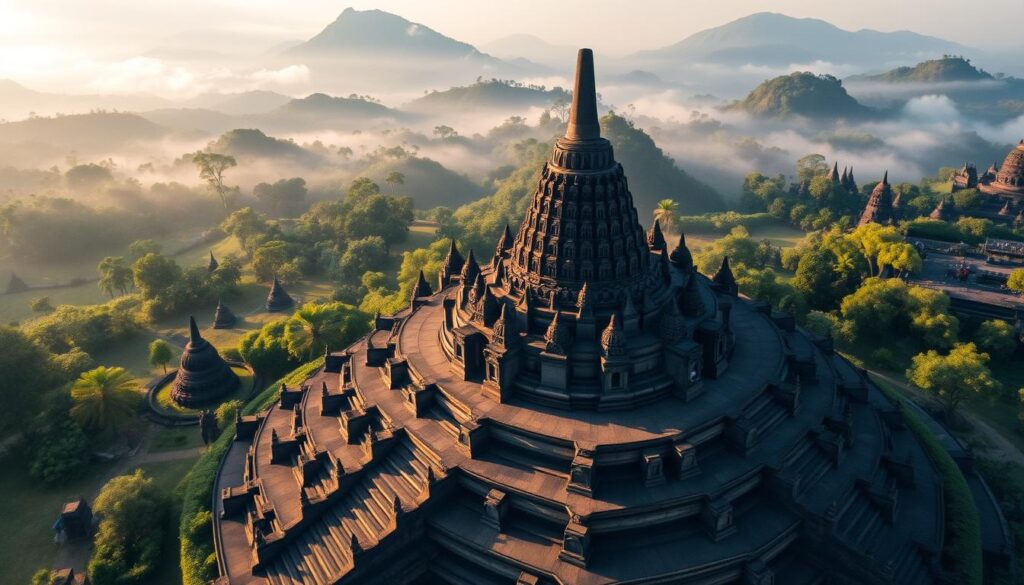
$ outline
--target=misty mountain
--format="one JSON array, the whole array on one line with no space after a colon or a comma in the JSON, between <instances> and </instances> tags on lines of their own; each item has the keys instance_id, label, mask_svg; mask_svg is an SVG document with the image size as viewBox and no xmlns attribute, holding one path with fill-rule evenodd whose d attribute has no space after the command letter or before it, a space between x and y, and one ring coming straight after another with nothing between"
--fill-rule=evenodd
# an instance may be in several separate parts
<instances>
[{"instance_id":1,"label":"misty mountain","mask_svg":"<svg viewBox=\"0 0 1024 585\"><path fill-rule=\"evenodd\" d=\"M51 117L36 117L14 122L0 123L0 143L13 144L47 144L56 146L67 152L74 150L84 153L113 148L123 149L131 144L161 139L170 134L169 130L138 115L129 113L98 112L96 113L67 115Z\"/></svg>"},{"instance_id":2,"label":"misty mountain","mask_svg":"<svg viewBox=\"0 0 1024 585\"><path fill-rule=\"evenodd\" d=\"M266 114L246 118L261 128L276 131L293 131L365 127L372 123L403 121L409 118L408 114L358 96L336 97L316 92L304 98L294 99Z\"/></svg>"},{"instance_id":3,"label":"misty mountain","mask_svg":"<svg viewBox=\"0 0 1024 585\"><path fill-rule=\"evenodd\" d=\"M280 64L301 62L310 68L313 81L323 90L341 92L361 92L418 88L452 82L462 84L482 75L486 77L522 75L537 70L535 65L522 61L512 63L503 61L480 51L471 45L446 36L426 26L380 10L360 11L348 7L337 18L314 37L281 53L279 58Z\"/></svg>"},{"instance_id":4,"label":"misty mountain","mask_svg":"<svg viewBox=\"0 0 1024 585\"><path fill-rule=\"evenodd\" d=\"M404 184L393 187L396 194L411 196L417 209L430 209L437 206L445 206L454 208L477 199L485 194L483 187L470 179L447 168L432 159L413 156L391 157L375 157L370 165L358 171L358 175L368 177L384 187L386 178L391 171L401 172L405 177Z\"/></svg>"},{"instance_id":5,"label":"misty mountain","mask_svg":"<svg viewBox=\"0 0 1024 585\"><path fill-rule=\"evenodd\" d=\"M79 114L97 110L125 110L134 111L170 107L174 102L156 96L144 94L96 95L89 94L73 95L36 91L8 79L0 79L0 118L16 120L28 117L31 112L41 116L49 116L57 113L72 114Z\"/></svg>"},{"instance_id":6,"label":"misty mountain","mask_svg":"<svg viewBox=\"0 0 1024 585\"><path fill-rule=\"evenodd\" d=\"M877 75L857 75L849 77L848 81L860 81L894 83L904 83L913 82L920 83L965 82L990 80L994 79L992 75L972 65L969 60L959 57L950 56L922 62L912 67L904 66L895 68Z\"/></svg>"},{"instance_id":7,"label":"misty mountain","mask_svg":"<svg viewBox=\"0 0 1024 585\"><path fill-rule=\"evenodd\" d=\"M789 75L781 76L763 82L742 99L727 107L760 117L785 117L794 115L817 119L832 118L844 118L849 119L862 118L871 112L848 94L841 81L829 75L817 75L806 72L796 72Z\"/></svg>"},{"instance_id":8,"label":"misty mountain","mask_svg":"<svg viewBox=\"0 0 1024 585\"><path fill-rule=\"evenodd\" d=\"M510 60L523 59L561 69L566 69L566 63L572 63L578 48L568 45L558 45L550 43L536 36L528 34L513 34L489 42L479 47L484 51L501 59Z\"/></svg>"},{"instance_id":9,"label":"misty mountain","mask_svg":"<svg viewBox=\"0 0 1024 585\"><path fill-rule=\"evenodd\" d=\"M242 160L249 159L271 159L279 161L295 162L304 165L312 166L322 162L319 156L290 141L272 137L257 129L235 129L225 133L208 145L207 149L213 152L230 155Z\"/></svg>"},{"instance_id":10,"label":"misty mountain","mask_svg":"<svg viewBox=\"0 0 1024 585\"><path fill-rule=\"evenodd\" d=\"M195 97L182 104L186 107L213 110L232 115L240 115L265 113L282 106L291 101L291 97L276 92L263 90L256 90L232 93L206 93Z\"/></svg>"},{"instance_id":11,"label":"misty mountain","mask_svg":"<svg viewBox=\"0 0 1024 585\"><path fill-rule=\"evenodd\" d=\"M875 66L879 63L905 62L918 59L922 56L962 52L964 47L950 41L906 31L882 32L869 29L848 32L822 20L807 18L795 18L776 13L762 12L744 17L723 25L696 33L675 44L659 49L639 52L634 57L640 63L656 63L667 66L684 61L696 61L726 65L738 65L749 64L775 66L811 63L818 60L839 64L855 64L863 66Z\"/></svg>"},{"instance_id":12,"label":"misty mountain","mask_svg":"<svg viewBox=\"0 0 1024 585\"><path fill-rule=\"evenodd\" d=\"M569 99L571 93L561 88L548 89L536 86L527 86L499 80L480 81L468 86L455 87L442 91L434 91L412 101L404 106L407 111L429 114L450 114L454 112L467 112L485 110L504 110L511 114L533 107L547 108L560 98Z\"/></svg>"},{"instance_id":13,"label":"misty mountain","mask_svg":"<svg viewBox=\"0 0 1024 585\"><path fill-rule=\"evenodd\" d=\"M244 124L241 118L211 109L197 108L165 108L140 112L139 115L147 120L164 127L181 132L207 134L220 134Z\"/></svg>"},{"instance_id":14,"label":"misty mountain","mask_svg":"<svg viewBox=\"0 0 1024 585\"><path fill-rule=\"evenodd\" d=\"M399 16L379 10L358 11L352 8L346 8L337 19L311 39L286 51L288 55L303 57L372 56L376 58L396 57L400 58L415 57L422 59L494 59L478 51L475 47L441 34L423 25L409 21Z\"/></svg>"},{"instance_id":15,"label":"misty mountain","mask_svg":"<svg viewBox=\"0 0 1024 585\"><path fill-rule=\"evenodd\" d=\"M928 60L911 67L900 67L875 75L855 75L844 79L845 85L856 98L867 105L886 107L902 107L909 99L929 95L941 95L953 100L959 110L974 117L996 122L1001 122L1024 114L1024 80L1000 75L994 76L972 64L969 60L962 57L945 57L940 59Z\"/></svg>"}]
</instances>

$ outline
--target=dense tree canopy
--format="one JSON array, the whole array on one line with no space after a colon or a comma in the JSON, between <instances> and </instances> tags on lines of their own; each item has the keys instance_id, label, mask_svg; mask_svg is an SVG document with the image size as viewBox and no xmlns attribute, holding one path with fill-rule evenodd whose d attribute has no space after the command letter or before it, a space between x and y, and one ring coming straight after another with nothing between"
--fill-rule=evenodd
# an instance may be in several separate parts
<instances>
[{"instance_id":1,"label":"dense tree canopy","mask_svg":"<svg viewBox=\"0 0 1024 585\"><path fill-rule=\"evenodd\" d=\"M947 413L953 413L962 402L973 395L983 395L998 389L999 384L992 376L988 367L989 355L978 351L974 343L956 344L947 354L943 355L934 350L914 356L912 365L906 373L908 379L922 389L935 395L942 403Z\"/></svg>"},{"instance_id":2,"label":"dense tree canopy","mask_svg":"<svg viewBox=\"0 0 1024 585\"><path fill-rule=\"evenodd\" d=\"M165 499L157 485L140 470L136 470L134 474L115 477L102 488L93 505L93 510L101 519L95 538L94 549L89 562L89 576L93 585L130 585L146 583L158 566L167 510Z\"/></svg>"}]
</instances>

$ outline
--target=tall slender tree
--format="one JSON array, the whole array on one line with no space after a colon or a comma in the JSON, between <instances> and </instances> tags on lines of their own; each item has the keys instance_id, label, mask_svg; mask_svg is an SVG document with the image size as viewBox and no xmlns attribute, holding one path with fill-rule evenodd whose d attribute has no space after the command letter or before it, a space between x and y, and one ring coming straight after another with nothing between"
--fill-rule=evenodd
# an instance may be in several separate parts
<instances>
[{"instance_id":1,"label":"tall slender tree","mask_svg":"<svg viewBox=\"0 0 1024 585\"><path fill-rule=\"evenodd\" d=\"M654 219L660 223L664 230L669 231L673 231L678 222L679 212L679 204L674 200L666 198L659 201L654 211Z\"/></svg>"}]
</instances>

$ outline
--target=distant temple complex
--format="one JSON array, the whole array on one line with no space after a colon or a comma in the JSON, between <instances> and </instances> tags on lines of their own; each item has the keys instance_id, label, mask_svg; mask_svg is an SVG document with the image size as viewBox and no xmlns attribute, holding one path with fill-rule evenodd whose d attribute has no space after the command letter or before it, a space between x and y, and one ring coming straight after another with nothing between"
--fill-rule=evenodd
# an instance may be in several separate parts
<instances>
[{"instance_id":1,"label":"distant temple complex","mask_svg":"<svg viewBox=\"0 0 1024 585\"><path fill-rule=\"evenodd\" d=\"M994 162L983 174L979 174L974 164L968 163L954 173L952 180L952 192L968 189L976 189L985 196L979 208L968 210L946 210L947 217L953 217L952 213L988 219L998 223L1012 224L1016 227L1024 226L1024 139L1008 153L1001 165L997 167Z\"/></svg>"},{"instance_id":2,"label":"distant temple complex","mask_svg":"<svg viewBox=\"0 0 1024 585\"><path fill-rule=\"evenodd\" d=\"M213 519L220 585L442 584L501 585L644 583L778 585L946 584L940 565L945 535L943 479L902 415L860 371L834 352L829 338L811 338L795 326L793 317L740 297L727 258L712 279L696 271L684 238L668 244L658 224L644 233L623 170L599 128L592 51L580 50L568 127L544 165L521 226L503 231L490 258L451 246L435 287L421 275L403 312L376 318L373 332L344 351L328 353L323 367L297 387L283 387L279 399L265 413L237 418L236 435L219 469ZM856 190L851 171L845 183Z\"/></svg>"}]
</instances>

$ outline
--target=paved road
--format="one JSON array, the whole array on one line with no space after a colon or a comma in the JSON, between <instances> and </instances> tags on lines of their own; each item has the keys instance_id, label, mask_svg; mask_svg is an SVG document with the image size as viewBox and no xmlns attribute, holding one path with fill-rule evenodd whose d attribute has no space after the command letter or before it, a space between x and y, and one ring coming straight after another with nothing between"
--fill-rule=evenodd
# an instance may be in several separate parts
<instances>
[{"instance_id":1,"label":"paved road","mask_svg":"<svg viewBox=\"0 0 1024 585\"><path fill-rule=\"evenodd\" d=\"M999 461L1015 463L1024 467L1024 453L1012 442L1007 439L997 430L982 420L978 416L961 409L960 414L967 420L971 427L971 434L973 439L971 443L973 449L987 458ZM918 404L937 405L936 400L902 380L891 375L873 370L868 370L874 375L908 392Z\"/></svg>"}]
</instances>

